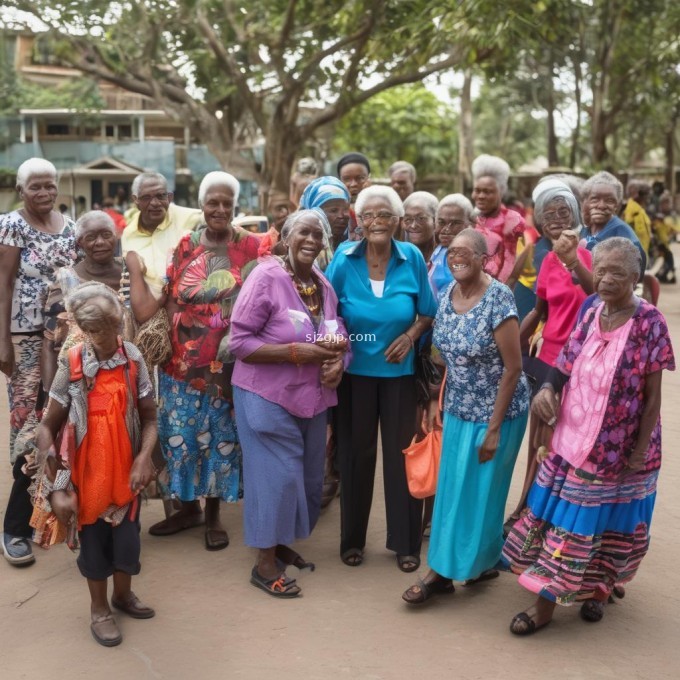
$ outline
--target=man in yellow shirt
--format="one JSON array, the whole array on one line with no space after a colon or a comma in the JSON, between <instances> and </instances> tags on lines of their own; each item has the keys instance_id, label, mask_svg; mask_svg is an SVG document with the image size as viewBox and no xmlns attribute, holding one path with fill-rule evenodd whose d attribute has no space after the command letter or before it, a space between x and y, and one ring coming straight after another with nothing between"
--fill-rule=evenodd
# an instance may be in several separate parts
<instances>
[{"instance_id":1,"label":"man in yellow shirt","mask_svg":"<svg viewBox=\"0 0 680 680\"><path fill-rule=\"evenodd\" d=\"M124 256L130 251L135 251L143 260L146 267L145 278L153 295L159 299L163 289L169 259L182 236L193 229L203 221L203 215L201 210L182 207L172 203L173 193L168 191L166 178L158 172L144 172L136 177L132 185L132 199L138 210L130 219L122 235L122 251Z\"/></svg>"},{"instance_id":2,"label":"man in yellow shirt","mask_svg":"<svg viewBox=\"0 0 680 680\"><path fill-rule=\"evenodd\" d=\"M639 180L630 180L627 186L627 190L628 198L624 212L623 219L633 230L637 236L645 253L649 253L649 249L651 241L651 221L645 209L650 193L650 187L646 182Z\"/></svg>"}]
</instances>

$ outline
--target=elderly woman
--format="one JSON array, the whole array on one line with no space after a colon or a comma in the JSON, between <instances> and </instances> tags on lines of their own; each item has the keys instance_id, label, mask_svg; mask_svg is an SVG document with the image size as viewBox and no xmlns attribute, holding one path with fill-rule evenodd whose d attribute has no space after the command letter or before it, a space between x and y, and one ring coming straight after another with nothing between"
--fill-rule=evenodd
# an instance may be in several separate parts
<instances>
[{"instance_id":1,"label":"elderly woman","mask_svg":"<svg viewBox=\"0 0 680 680\"><path fill-rule=\"evenodd\" d=\"M199 497L205 497L205 546L207 550L219 550L228 547L229 537L220 520L220 501L235 502L241 497L241 464L240 447L232 414L231 377L232 361L226 347L233 307L245 278L256 264L259 239L254 235L231 224L241 185L231 174L211 171L203 180L199 188L199 202L206 222L179 242L168 268L165 306L171 325L172 357L159 373L159 436L163 453L167 463L169 493L182 502L182 509L154 529L153 534L166 535L200 523Z\"/></svg>"},{"instance_id":2,"label":"elderly woman","mask_svg":"<svg viewBox=\"0 0 680 680\"><path fill-rule=\"evenodd\" d=\"M350 195L350 212L347 239L351 241L356 241L363 238L363 231L357 220L357 216L355 203L360 192L369 186L371 170L369 160L363 154L356 152L350 152L343 155L337 162L337 175L346 187Z\"/></svg>"},{"instance_id":3,"label":"elderly woman","mask_svg":"<svg viewBox=\"0 0 680 680\"><path fill-rule=\"evenodd\" d=\"M346 237L349 219L350 195L344 183L332 176L323 176L312 181L303 192L300 202L300 209L319 209L326 215L331 229L330 248L332 253ZM326 267L321 267L323 271Z\"/></svg>"},{"instance_id":4,"label":"elderly woman","mask_svg":"<svg viewBox=\"0 0 680 680\"><path fill-rule=\"evenodd\" d=\"M503 514L515 461L524 433L527 419L529 390L522 369L517 313L511 291L484 272L486 241L478 231L466 228L454 240L448 250L448 262L455 279L440 300L434 327L433 340L447 366L441 457L428 556L430 571L422 581L408 589L402 597L409 604L420 604L434 595L454 592L453 579L473 583L499 576L494 569L502 550ZM439 408L438 400L433 400L430 409L430 423Z\"/></svg>"},{"instance_id":5,"label":"elderly woman","mask_svg":"<svg viewBox=\"0 0 680 680\"><path fill-rule=\"evenodd\" d=\"M429 277L431 286L437 299L452 281L452 275L447 263L447 250L453 240L463 229L474 226L475 222L474 208L471 202L462 194L449 194L439 202L436 213L435 236L436 246L430 258Z\"/></svg>"},{"instance_id":6,"label":"elderly woman","mask_svg":"<svg viewBox=\"0 0 680 680\"><path fill-rule=\"evenodd\" d=\"M25 463L24 455L15 456L14 444L18 434L35 410L40 386L40 358L44 320L43 313L48 288L58 268L73 263L76 259L74 224L69 218L54 209L58 191L57 171L52 163L40 158L31 158L23 163L17 170L17 189L24 207L0 217L0 288L3 292L0 298L0 370L7 376L10 413L10 454L14 469L14 483L5 514L2 546L5 558L13 565L25 565L33 562L34 558L29 541L32 531L28 523L32 510L27 490L30 480L21 470Z\"/></svg>"},{"instance_id":7,"label":"elderly woman","mask_svg":"<svg viewBox=\"0 0 680 680\"><path fill-rule=\"evenodd\" d=\"M44 311L45 325L41 363L41 377L44 389L48 392L57 367L57 357L71 329L65 303L66 296L75 288L86 281L95 281L105 284L119 295L123 304L124 315L121 335L125 341L133 341L137 324L131 307L129 275L124 260L115 256L117 242L116 227L111 217L102 211L90 211L80 216L75 226L75 236L76 244L83 254L83 258L76 265L62 267L57 271L55 280L49 287ZM140 321L146 320L143 316Z\"/></svg>"},{"instance_id":8,"label":"elderly woman","mask_svg":"<svg viewBox=\"0 0 680 680\"><path fill-rule=\"evenodd\" d=\"M433 195L424 191L419 191L410 194L403 202L404 214L402 223L405 239L417 247L423 255L425 262L429 264L436 245L435 234L435 222L438 203L438 199Z\"/></svg>"},{"instance_id":9,"label":"elderly woman","mask_svg":"<svg viewBox=\"0 0 680 680\"><path fill-rule=\"evenodd\" d=\"M230 348L237 358L233 379L237 425L243 448L244 482L244 535L246 544L259 550L257 562L251 572L251 583L273 596L286 598L298 596L302 590L285 572L285 565L310 566L287 545L309 536L319 517L324 468L327 409L336 404L335 389L343 373L343 358L347 345L343 322L337 315L337 297L326 279L314 263L328 239L320 214L315 210L303 210L290 216L283 227L282 236L287 252L283 258L271 258L259 265L246 282L233 311Z\"/></svg>"},{"instance_id":10,"label":"elderly woman","mask_svg":"<svg viewBox=\"0 0 680 680\"><path fill-rule=\"evenodd\" d=\"M617 212L623 200L623 186L619 180L611 174L605 171L601 171L589 178L583 185L584 205L587 209L588 217L587 228L584 232L586 248L591 251L598 244L609 238L616 237L622 237L628 239L638 248L641 259L641 277L646 268L647 260L646 253L632 228L617 216Z\"/></svg>"},{"instance_id":11,"label":"elderly woman","mask_svg":"<svg viewBox=\"0 0 680 680\"><path fill-rule=\"evenodd\" d=\"M600 302L589 310L572 334L531 407L543 426L542 438L548 451L529 495L529 509L510 532L503 551L504 559L520 577L520 584L538 596L533 606L513 618L510 629L517 635L527 635L550 623L556 604L569 605L584 599L580 616L589 621L600 621L613 586L631 581L649 547L649 533L661 459L660 407L662 370L674 370L674 356L665 319L656 308L633 294L639 275L639 249L628 239L614 236L597 245L593 252L593 278Z\"/></svg>"},{"instance_id":12,"label":"elderly woman","mask_svg":"<svg viewBox=\"0 0 680 680\"><path fill-rule=\"evenodd\" d=\"M339 311L355 341L352 346L353 358L339 388L338 421L338 450L341 478L341 559L348 567L362 564L371 504L376 462L378 425L381 432L387 528L387 549L396 552L399 569L406 571L416 570L420 563L422 501L414 499L409 493L402 450L409 445L416 429L416 399L414 369L414 345L431 324L437 306L428 283L426 264L415 245L395 241L393 237L404 211L401 200L391 188L375 186L365 189L359 194L356 204L357 218L364 231L364 241L341 244L326 272L339 298Z\"/></svg>"},{"instance_id":13,"label":"elderly woman","mask_svg":"<svg viewBox=\"0 0 680 680\"><path fill-rule=\"evenodd\" d=\"M539 193L535 204L534 217L551 244L551 249L543 260L538 274L536 291L537 299L535 307L523 320L520 329L520 337L524 358L524 367L537 389L541 386L575 326L579 310L587 296L593 293L592 261L590 252L578 245L578 235L581 229L581 217L577 199L565 184L556 185ZM537 467L534 439L538 421L532 416L530 420L529 452L524 487L518 506L509 518L511 522L516 521L526 502L526 495L534 479ZM543 320L542 341L536 357L529 357L529 343L538 326Z\"/></svg>"},{"instance_id":14,"label":"elderly woman","mask_svg":"<svg viewBox=\"0 0 680 680\"><path fill-rule=\"evenodd\" d=\"M518 212L508 209L502 202L502 198L507 189L510 169L507 163L500 158L483 154L472 162L472 171L474 183L472 197L479 214L475 228L483 234L487 242L488 257L485 271L498 280L513 289L522 266L515 267L516 263L517 242L524 232L525 226L524 220Z\"/></svg>"}]
</instances>

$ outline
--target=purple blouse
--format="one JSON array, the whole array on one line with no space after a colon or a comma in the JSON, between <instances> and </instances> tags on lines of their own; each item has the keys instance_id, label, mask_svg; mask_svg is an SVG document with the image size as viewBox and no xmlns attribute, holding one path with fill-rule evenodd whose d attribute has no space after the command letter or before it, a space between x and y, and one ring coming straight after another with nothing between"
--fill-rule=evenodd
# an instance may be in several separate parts
<instances>
[{"instance_id":1,"label":"purple blouse","mask_svg":"<svg viewBox=\"0 0 680 680\"><path fill-rule=\"evenodd\" d=\"M244 363L244 359L266 344L313 343L320 334L347 334L343 320L337 316L337 296L323 274L317 268L314 272L323 285L323 311L317 329L309 312L294 286L290 276L283 268L278 259L272 257L265 260L254 269L245 281L232 312L230 350L237 358L231 383L279 405L296 417L310 418L337 404L336 391L320 385L320 364L296 365L290 362L258 364Z\"/></svg>"}]
</instances>

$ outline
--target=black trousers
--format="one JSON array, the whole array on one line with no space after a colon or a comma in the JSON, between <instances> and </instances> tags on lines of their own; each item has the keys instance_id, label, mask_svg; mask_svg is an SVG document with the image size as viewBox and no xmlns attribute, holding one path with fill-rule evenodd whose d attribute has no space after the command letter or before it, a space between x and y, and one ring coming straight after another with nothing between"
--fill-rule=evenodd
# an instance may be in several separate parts
<instances>
[{"instance_id":1,"label":"black trousers","mask_svg":"<svg viewBox=\"0 0 680 680\"><path fill-rule=\"evenodd\" d=\"M25 463L25 456L18 456L13 467L14 482L10 494L4 518L4 533L16 537L31 538L33 531L29 524L33 509L28 489L32 480L20 470Z\"/></svg>"},{"instance_id":2,"label":"black trousers","mask_svg":"<svg viewBox=\"0 0 680 680\"><path fill-rule=\"evenodd\" d=\"M364 549L372 501L377 453L378 425L381 433L387 530L386 548L400 555L419 555L422 537L422 501L411 497L407 484L403 451L410 443L416 430L416 392L414 375L395 378L379 378L345 374L338 389L337 423L338 453L341 482L341 554L352 548Z\"/></svg>"}]
</instances>

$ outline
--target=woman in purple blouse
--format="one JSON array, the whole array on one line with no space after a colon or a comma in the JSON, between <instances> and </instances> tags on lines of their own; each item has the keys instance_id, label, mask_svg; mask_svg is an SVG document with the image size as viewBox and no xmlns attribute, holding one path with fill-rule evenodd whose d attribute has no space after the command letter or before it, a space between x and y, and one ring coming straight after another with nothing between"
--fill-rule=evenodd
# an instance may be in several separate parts
<instances>
[{"instance_id":1,"label":"woman in purple blouse","mask_svg":"<svg viewBox=\"0 0 680 680\"><path fill-rule=\"evenodd\" d=\"M337 315L337 298L331 286L313 262L328 243L329 226L324 214L316 210L304 210L290 215L282 229L281 238L287 252L282 258L268 257L250 274L233 309L230 348L237 359L232 379L237 425L243 452L244 488L244 535L246 544L259 549L258 562L252 569L251 583L276 597L295 597L302 589L284 572L287 564L314 568L287 546L294 541L309 536L319 516L324 470L327 409L337 403L335 388L342 377L348 345L344 323Z\"/></svg>"}]
</instances>

